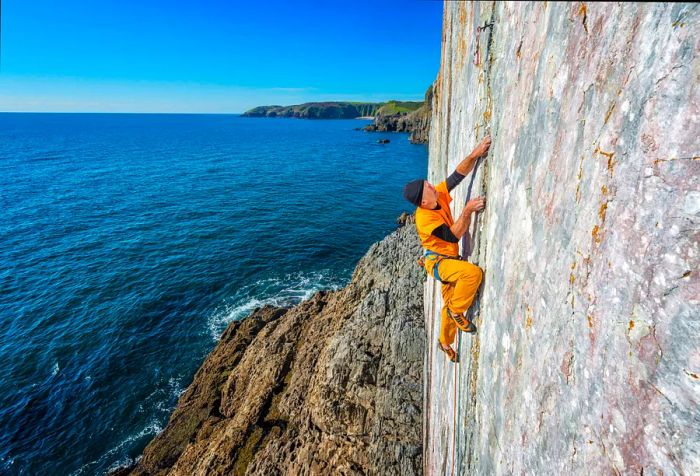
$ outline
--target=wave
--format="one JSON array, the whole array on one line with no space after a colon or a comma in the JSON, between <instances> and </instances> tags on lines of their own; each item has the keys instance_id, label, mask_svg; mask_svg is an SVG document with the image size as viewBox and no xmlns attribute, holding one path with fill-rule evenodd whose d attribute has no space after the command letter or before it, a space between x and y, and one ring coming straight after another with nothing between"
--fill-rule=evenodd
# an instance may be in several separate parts
<instances>
[{"instance_id":1,"label":"wave","mask_svg":"<svg viewBox=\"0 0 700 476\"><path fill-rule=\"evenodd\" d=\"M231 322L244 318L257 308L269 305L280 307L290 307L310 298L319 290L338 290L346 284L341 277L344 273L326 269L307 273L298 272L276 277L264 278L239 288L235 296L227 299L213 311L207 320L207 327L213 340L218 341L221 334Z\"/></svg>"},{"instance_id":2,"label":"wave","mask_svg":"<svg viewBox=\"0 0 700 476\"><path fill-rule=\"evenodd\" d=\"M95 466L100 467L113 455L123 450L124 447L135 441L148 436L154 436L161 432L163 428L159 422L154 419L147 424L143 429L138 432L127 437L117 445L105 453L99 458L84 465L70 475L77 476L83 474L91 468ZM105 471L107 473L120 467L130 465L139 460L141 456L136 459L126 458L115 462Z\"/></svg>"}]
</instances>

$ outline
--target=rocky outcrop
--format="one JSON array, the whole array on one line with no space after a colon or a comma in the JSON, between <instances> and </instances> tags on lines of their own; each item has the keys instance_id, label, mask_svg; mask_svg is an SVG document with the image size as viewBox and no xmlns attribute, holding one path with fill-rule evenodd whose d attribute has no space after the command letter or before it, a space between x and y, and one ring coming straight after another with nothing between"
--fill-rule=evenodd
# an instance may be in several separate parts
<instances>
[{"instance_id":1,"label":"rocky outcrop","mask_svg":"<svg viewBox=\"0 0 700 476\"><path fill-rule=\"evenodd\" d=\"M695 4L512 2L445 2L441 67L435 87L430 138L429 181L441 181L488 131L494 139L490 155L477 172L474 194L486 194L486 209L472 225L474 260L486 271L475 314L480 333L460 338L461 365L452 365L435 347L442 303L438 284L429 279L426 294L427 331L425 433L425 474L700 474L700 157L699 6ZM453 214L461 213L467 186L461 184L454 192Z\"/></svg>"},{"instance_id":2,"label":"rocky outcrop","mask_svg":"<svg viewBox=\"0 0 700 476\"><path fill-rule=\"evenodd\" d=\"M262 307L240 322L232 322L181 397L164 431L150 442L136 466L122 469L117 474L240 474L259 475L282 474L375 474L416 475L422 472L422 363L424 346L422 274L415 260L421 250L414 226L403 226L382 241L373 245L355 268L350 285L339 291L316 293L313 298L289 309ZM412 217L402 217L401 223L412 223Z\"/></svg>"},{"instance_id":3,"label":"rocky outcrop","mask_svg":"<svg viewBox=\"0 0 700 476\"><path fill-rule=\"evenodd\" d=\"M409 132L409 140L413 143L427 143L429 137L432 97L432 84L425 93L425 100L421 106L414 110L409 112L395 112L391 109L386 110L383 108L379 109L372 124L365 126L364 130L370 132Z\"/></svg>"}]
</instances>

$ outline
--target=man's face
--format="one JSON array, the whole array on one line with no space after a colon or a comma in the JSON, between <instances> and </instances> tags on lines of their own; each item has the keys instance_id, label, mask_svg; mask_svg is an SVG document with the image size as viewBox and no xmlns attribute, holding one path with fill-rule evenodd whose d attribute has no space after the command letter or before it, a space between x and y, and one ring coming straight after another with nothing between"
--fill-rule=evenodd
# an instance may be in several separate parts
<instances>
[{"instance_id":1,"label":"man's face","mask_svg":"<svg viewBox=\"0 0 700 476\"><path fill-rule=\"evenodd\" d=\"M422 198L422 205L432 205L437 202L438 193L433 185L429 181L424 181L423 193Z\"/></svg>"}]
</instances>

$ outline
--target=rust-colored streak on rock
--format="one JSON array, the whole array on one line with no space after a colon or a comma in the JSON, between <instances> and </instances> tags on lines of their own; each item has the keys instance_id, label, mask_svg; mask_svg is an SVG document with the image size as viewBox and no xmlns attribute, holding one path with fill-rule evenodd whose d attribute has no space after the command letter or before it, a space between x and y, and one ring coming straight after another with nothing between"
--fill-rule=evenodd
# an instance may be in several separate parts
<instances>
[{"instance_id":1,"label":"rust-colored streak on rock","mask_svg":"<svg viewBox=\"0 0 700 476\"><path fill-rule=\"evenodd\" d=\"M570 378L572 374L572 370L571 370L574 358L573 351L569 350L564 356L562 362L560 366L560 370L564 376L567 383L569 383Z\"/></svg>"},{"instance_id":2,"label":"rust-colored streak on rock","mask_svg":"<svg viewBox=\"0 0 700 476\"><path fill-rule=\"evenodd\" d=\"M587 20L587 8L585 3L584 2L580 2L580 6L578 11L578 15L582 17L582 24L584 29L586 33L588 33Z\"/></svg>"},{"instance_id":3,"label":"rust-colored streak on rock","mask_svg":"<svg viewBox=\"0 0 700 476\"><path fill-rule=\"evenodd\" d=\"M607 123L614 110L616 105L615 102L612 102L606 113L604 120L604 124L608 124Z\"/></svg>"}]
</instances>

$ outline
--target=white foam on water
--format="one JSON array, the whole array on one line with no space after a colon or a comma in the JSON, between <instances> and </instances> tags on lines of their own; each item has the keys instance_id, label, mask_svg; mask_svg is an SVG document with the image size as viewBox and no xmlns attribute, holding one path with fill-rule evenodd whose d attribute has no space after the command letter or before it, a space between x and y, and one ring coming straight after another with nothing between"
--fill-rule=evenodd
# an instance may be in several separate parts
<instances>
[{"instance_id":1,"label":"white foam on water","mask_svg":"<svg viewBox=\"0 0 700 476\"><path fill-rule=\"evenodd\" d=\"M107 469L105 473L107 474L118 469L122 467L132 466L133 464L137 463L142 459L142 455L140 455L134 459L128 457L118 461L113 464Z\"/></svg>"},{"instance_id":2,"label":"white foam on water","mask_svg":"<svg viewBox=\"0 0 700 476\"><path fill-rule=\"evenodd\" d=\"M89 470L91 466L99 465L111 456L124 448L128 444L146 436L155 436L163 430L162 426L156 420L152 420L147 426L137 433L129 436L126 438L116 446L105 453L99 458L84 465L71 475L76 476L84 473ZM140 457L135 460L131 460L130 457L115 463L106 471L108 472L118 467L130 464L134 461L138 461Z\"/></svg>"},{"instance_id":3,"label":"white foam on water","mask_svg":"<svg viewBox=\"0 0 700 476\"><path fill-rule=\"evenodd\" d=\"M257 299L253 299L236 306L232 306L226 305L223 309L215 311L208 320L208 328L213 340L218 341L220 336L220 335L230 322L243 318L256 308L272 302L265 302Z\"/></svg>"},{"instance_id":4,"label":"white foam on water","mask_svg":"<svg viewBox=\"0 0 700 476\"><path fill-rule=\"evenodd\" d=\"M213 340L218 341L221 334L232 321L240 320L250 314L254 309L267 305L279 307L290 307L310 298L319 290L338 290L344 285L336 274L328 270L306 273L292 273L279 277L266 278L257 280L240 288L236 295L222 303L207 319L207 327Z\"/></svg>"}]
</instances>

